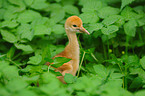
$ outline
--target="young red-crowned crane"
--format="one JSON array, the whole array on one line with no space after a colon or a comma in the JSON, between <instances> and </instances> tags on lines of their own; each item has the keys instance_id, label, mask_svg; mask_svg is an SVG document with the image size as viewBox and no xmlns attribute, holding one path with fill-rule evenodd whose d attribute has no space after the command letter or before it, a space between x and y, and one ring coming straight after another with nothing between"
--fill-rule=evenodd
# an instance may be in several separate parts
<instances>
[{"instance_id":1,"label":"young red-crowned crane","mask_svg":"<svg viewBox=\"0 0 145 96\"><path fill-rule=\"evenodd\" d=\"M66 83L64 80L64 77L65 73L69 73L73 75L74 76L75 76L77 71L79 67L79 54L80 54L78 41L77 39L76 32L82 33L86 33L89 34L89 33L83 26L82 20L77 16L72 16L68 18L65 23L65 30L68 37L69 41L68 45L65 47L64 51L63 51L57 55L52 58L54 59L56 57L64 57L72 59L69 62L65 63L61 66L57 68L55 68L56 73L57 72L59 72L63 75L61 76L56 77L61 81L61 82ZM47 62L46 65L48 65L51 63Z\"/></svg>"}]
</instances>

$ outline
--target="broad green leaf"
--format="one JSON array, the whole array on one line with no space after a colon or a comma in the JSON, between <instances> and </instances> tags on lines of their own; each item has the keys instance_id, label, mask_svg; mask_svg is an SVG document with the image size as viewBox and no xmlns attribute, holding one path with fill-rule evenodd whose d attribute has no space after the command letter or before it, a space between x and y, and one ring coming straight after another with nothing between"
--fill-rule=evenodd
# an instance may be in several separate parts
<instances>
[{"instance_id":1,"label":"broad green leaf","mask_svg":"<svg viewBox=\"0 0 145 96\"><path fill-rule=\"evenodd\" d=\"M44 25L36 25L34 28L34 35L46 35L44 34L50 35L51 31L51 28L48 28Z\"/></svg>"},{"instance_id":2,"label":"broad green leaf","mask_svg":"<svg viewBox=\"0 0 145 96\"><path fill-rule=\"evenodd\" d=\"M100 64L98 65L93 66L95 71L97 75L98 76L105 79L107 76L108 75L107 70L103 65Z\"/></svg>"},{"instance_id":3,"label":"broad green leaf","mask_svg":"<svg viewBox=\"0 0 145 96\"><path fill-rule=\"evenodd\" d=\"M0 24L2 24L1 27L3 27L14 28L19 25L18 24L16 21L4 21Z\"/></svg>"},{"instance_id":4,"label":"broad green leaf","mask_svg":"<svg viewBox=\"0 0 145 96\"><path fill-rule=\"evenodd\" d=\"M46 0L34 0L31 6L33 8L39 10L43 9L48 7L49 5L50 4L46 3Z\"/></svg>"},{"instance_id":5,"label":"broad green leaf","mask_svg":"<svg viewBox=\"0 0 145 96\"><path fill-rule=\"evenodd\" d=\"M121 11L121 17L122 15L127 22L127 20L138 19L142 17L142 15L141 14L137 14L136 11L135 13L131 7L126 7L122 10L124 11Z\"/></svg>"},{"instance_id":6,"label":"broad green leaf","mask_svg":"<svg viewBox=\"0 0 145 96\"><path fill-rule=\"evenodd\" d=\"M25 0L23 1L27 4L26 5L30 6L34 1L35 0Z\"/></svg>"},{"instance_id":7,"label":"broad green leaf","mask_svg":"<svg viewBox=\"0 0 145 96\"><path fill-rule=\"evenodd\" d=\"M78 8L72 5L66 5L63 7L65 11L66 12L69 14L74 15L79 15L79 11Z\"/></svg>"},{"instance_id":8,"label":"broad green leaf","mask_svg":"<svg viewBox=\"0 0 145 96\"><path fill-rule=\"evenodd\" d=\"M136 92L135 91L135 96L143 96L145 93L145 89L141 90L140 90Z\"/></svg>"},{"instance_id":9,"label":"broad green leaf","mask_svg":"<svg viewBox=\"0 0 145 96\"><path fill-rule=\"evenodd\" d=\"M36 55L34 56L29 58L29 61L26 63L31 64L38 65L42 60L42 59L41 55Z\"/></svg>"},{"instance_id":10,"label":"broad green leaf","mask_svg":"<svg viewBox=\"0 0 145 96\"><path fill-rule=\"evenodd\" d=\"M57 25L53 26L52 31L56 34L61 34L65 33L64 26L59 24L55 24Z\"/></svg>"},{"instance_id":11,"label":"broad green leaf","mask_svg":"<svg viewBox=\"0 0 145 96\"><path fill-rule=\"evenodd\" d=\"M36 82L38 81L36 80L38 80L40 76L39 75L33 76L28 76L24 75L23 77L22 75L22 79L27 82L31 84L31 83Z\"/></svg>"},{"instance_id":12,"label":"broad green leaf","mask_svg":"<svg viewBox=\"0 0 145 96\"><path fill-rule=\"evenodd\" d=\"M1 30L1 34L4 40L8 42L13 43L17 42L18 39L17 39L15 35L10 32L9 32L6 30Z\"/></svg>"},{"instance_id":13,"label":"broad green leaf","mask_svg":"<svg viewBox=\"0 0 145 96\"><path fill-rule=\"evenodd\" d=\"M140 88L140 87L142 84L142 79L139 77L138 77L134 78L134 79L130 85L129 88Z\"/></svg>"},{"instance_id":14,"label":"broad green leaf","mask_svg":"<svg viewBox=\"0 0 145 96\"><path fill-rule=\"evenodd\" d=\"M98 23L91 23L93 24L89 24L88 32L89 31L91 34L93 31L97 31L101 29L102 29L103 25L104 24Z\"/></svg>"},{"instance_id":15,"label":"broad green leaf","mask_svg":"<svg viewBox=\"0 0 145 96\"><path fill-rule=\"evenodd\" d=\"M103 23L107 26L112 24L116 22L117 24L121 26L121 25L125 24L123 23L125 22L123 17L119 15L112 15L110 16L105 18L102 22Z\"/></svg>"},{"instance_id":16,"label":"broad green leaf","mask_svg":"<svg viewBox=\"0 0 145 96\"><path fill-rule=\"evenodd\" d=\"M119 30L119 28L115 25L111 25L106 28L104 26L101 30L103 34L108 35L109 35Z\"/></svg>"},{"instance_id":17,"label":"broad green leaf","mask_svg":"<svg viewBox=\"0 0 145 96\"><path fill-rule=\"evenodd\" d=\"M91 13L88 12L80 14L80 18L82 19L83 23L97 23L95 22L99 21L99 17L98 17L97 13L93 12L89 12Z\"/></svg>"},{"instance_id":18,"label":"broad green leaf","mask_svg":"<svg viewBox=\"0 0 145 96\"><path fill-rule=\"evenodd\" d=\"M75 78L72 74L66 73L64 77L64 79L66 82L67 83L73 83L74 82L76 77Z\"/></svg>"},{"instance_id":19,"label":"broad green leaf","mask_svg":"<svg viewBox=\"0 0 145 96\"><path fill-rule=\"evenodd\" d=\"M37 95L34 91L28 90L26 88L24 89L14 93L13 95L16 96L27 96L25 95L30 96L37 96Z\"/></svg>"},{"instance_id":20,"label":"broad green leaf","mask_svg":"<svg viewBox=\"0 0 145 96\"><path fill-rule=\"evenodd\" d=\"M74 5L75 4L75 0L61 0L62 4L65 5ZM60 0L56 0L58 1Z\"/></svg>"},{"instance_id":21,"label":"broad green leaf","mask_svg":"<svg viewBox=\"0 0 145 96\"><path fill-rule=\"evenodd\" d=\"M115 7L106 6L108 7L104 7L98 11L99 13L98 14L100 18L105 18L111 15L116 15L120 12L118 8L113 8Z\"/></svg>"},{"instance_id":22,"label":"broad green leaf","mask_svg":"<svg viewBox=\"0 0 145 96\"><path fill-rule=\"evenodd\" d=\"M145 56L141 58L140 61L141 66L145 69Z\"/></svg>"},{"instance_id":23,"label":"broad green leaf","mask_svg":"<svg viewBox=\"0 0 145 96\"><path fill-rule=\"evenodd\" d=\"M15 20L16 19L18 14L13 12L10 10L6 10L4 14L3 13L4 19L4 20L8 20L9 21L14 19Z\"/></svg>"},{"instance_id":24,"label":"broad green leaf","mask_svg":"<svg viewBox=\"0 0 145 96\"><path fill-rule=\"evenodd\" d=\"M34 51L30 45L18 44L16 43L15 45L17 49L20 49L27 53L32 53Z\"/></svg>"},{"instance_id":25,"label":"broad green leaf","mask_svg":"<svg viewBox=\"0 0 145 96\"><path fill-rule=\"evenodd\" d=\"M19 78L16 78L8 82L8 85L7 83L6 87L10 92L13 92L17 91L22 90L28 85L24 80Z\"/></svg>"},{"instance_id":26,"label":"broad green leaf","mask_svg":"<svg viewBox=\"0 0 145 96\"><path fill-rule=\"evenodd\" d=\"M14 55L16 49L13 45L7 53L7 58L11 59Z\"/></svg>"},{"instance_id":27,"label":"broad green leaf","mask_svg":"<svg viewBox=\"0 0 145 96\"><path fill-rule=\"evenodd\" d=\"M4 14L6 10L1 8L0 11L0 20L4 18Z\"/></svg>"},{"instance_id":28,"label":"broad green leaf","mask_svg":"<svg viewBox=\"0 0 145 96\"><path fill-rule=\"evenodd\" d=\"M7 61L0 61L0 72L4 70L5 68L9 67L9 62Z\"/></svg>"},{"instance_id":29,"label":"broad green leaf","mask_svg":"<svg viewBox=\"0 0 145 96\"><path fill-rule=\"evenodd\" d=\"M56 57L54 60L53 64L51 64L51 66L56 67L56 68L61 66L65 63L69 62L71 59L63 57Z\"/></svg>"},{"instance_id":30,"label":"broad green leaf","mask_svg":"<svg viewBox=\"0 0 145 96\"><path fill-rule=\"evenodd\" d=\"M23 0L8 0L10 3L21 6L24 6Z\"/></svg>"},{"instance_id":31,"label":"broad green leaf","mask_svg":"<svg viewBox=\"0 0 145 96\"><path fill-rule=\"evenodd\" d=\"M145 24L145 18L144 17L137 20L138 24L138 26L144 26Z\"/></svg>"},{"instance_id":32,"label":"broad green leaf","mask_svg":"<svg viewBox=\"0 0 145 96\"><path fill-rule=\"evenodd\" d=\"M82 2L83 7L82 10L84 12L91 12L100 10L105 4L105 3L100 2L102 1L96 0L82 0L84 1L80 1L80 4Z\"/></svg>"},{"instance_id":33,"label":"broad green leaf","mask_svg":"<svg viewBox=\"0 0 145 96\"><path fill-rule=\"evenodd\" d=\"M56 22L55 23L59 22L65 17L65 13L64 9L60 8L61 9L57 9L51 12L51 15L50 15L52 22Z\"/></svg>"},{"instance_id":34,"label":"broad green leaf","mask_svg":"<svg viewBox=\"0 0 145 96\"><path fill-rule=\"evenodd\" d=\"M13 80L11 79L18 78L19 77L18 70L15 66L8 66L4 68L3 68L2 72L4 77L8 80Z\"/></svg>"},{"instance_id":35,"label":"broad green leaf","mask_svg":"<svg viewBox=\"0 0 145 96\"><path fill-rule=\"evenodd\" d=\"M19 33L22 39L24 39L22 38L27 39L31 41L34 35L34 34L31 28L31 25L27 24L22 24L18 27L17 31L18 35Z\"/></svg>"},{"instance_id":36,"label":"broad green leaf","mask_svg":"<svg viewBox=\"0 0 145 96\"><path fill-rule=\"evenodd\" d=\"M133 2L134 1L136 0L122 0L121 9L122 9L127 5Z\"/></svg>"},{"instance_id":37,"label":"broad green leaf","mask_svg":"<svg viewBox=\"0 0 145 96\"><path fill-rule=\"evenodd\" d=\"M17 21L18 19L18 22L22 23L26 23L31 22L35 19L37 19L41 17L40 13L37 12L32 10L27 10L25 11L19 15Z\"/></svg>"},{"instance_id":38,"label":"broad green leaf","mask_svg":"<svg viewBox=\"0 0 145 96\"><path fill-rule=\"evenodd\" d=\"M134 37L136 33L136 28L137 24L135 20L131 20L129 21L126 23L125 23L123 27L124 27L124 30L126 35Z\"/></svg>"}]
</instances>

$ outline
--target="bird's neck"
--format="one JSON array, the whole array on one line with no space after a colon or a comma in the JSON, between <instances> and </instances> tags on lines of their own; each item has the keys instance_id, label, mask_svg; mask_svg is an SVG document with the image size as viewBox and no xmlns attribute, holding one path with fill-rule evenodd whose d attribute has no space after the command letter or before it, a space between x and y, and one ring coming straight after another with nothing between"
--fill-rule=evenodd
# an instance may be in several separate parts
<instances>
[{"instance_id":1,"label":"bird's neck","mask_svg":"<svg viewBox=\"0 0 145 96\"><path fill-rule=\"evenodd\" d=\"M67 46L67 48L70 52L73 58L75 59L79 59L79 46L77 38L76 33L71 32L73 33L71 33L66 30L67 35L69 40L69 42Z\"/></svg>"}]
</instances>

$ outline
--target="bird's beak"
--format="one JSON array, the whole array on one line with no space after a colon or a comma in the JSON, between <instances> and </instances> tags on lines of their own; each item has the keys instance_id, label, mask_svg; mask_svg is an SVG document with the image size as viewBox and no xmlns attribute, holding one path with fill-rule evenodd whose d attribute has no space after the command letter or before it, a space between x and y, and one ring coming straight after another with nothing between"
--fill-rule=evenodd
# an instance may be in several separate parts
<instances>
[{"instance_id":1,"label":"bird's beak","mask_svg":"<svg viewBox=\"0 0 145 96\"><path fill-rule=\"evenodd\" d=\"M85 33L89 35L91 34L83 27L80 27L79 31L82 33Z\"/></svg>"}]
</instances>

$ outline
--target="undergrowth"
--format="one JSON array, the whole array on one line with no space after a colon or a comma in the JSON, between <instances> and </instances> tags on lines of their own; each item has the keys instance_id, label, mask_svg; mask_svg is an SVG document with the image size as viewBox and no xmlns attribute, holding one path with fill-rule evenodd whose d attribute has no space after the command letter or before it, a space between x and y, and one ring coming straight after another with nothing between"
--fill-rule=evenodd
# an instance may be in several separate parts
<instances>
[{"instance_id":1,"label":"undergrowth","mask_svg":"<svg viewBox=\"0 0 145 96\"><path fill-rule=\"evenodd\" d=\"M145 0L0 0L0 96L70 96L143 96L145 93L145 23ZM59 58L52 60L51 58L63 50L66 45L68 41L64 28L64 24L66 19L71 15L76 15L80 17L84 23L84 27L89 31L91 35L77 34L79 42L81 54L80 55L80 67L76 76L72 76L71 74L66 74L64 78L68 84L63 84L55 77L61 74L54 71L52 68L45 65L47 61L51 62L55 62L55 67L57 67L64 63L70 61L66 58Z\"/></svg>"}]
</instances>

